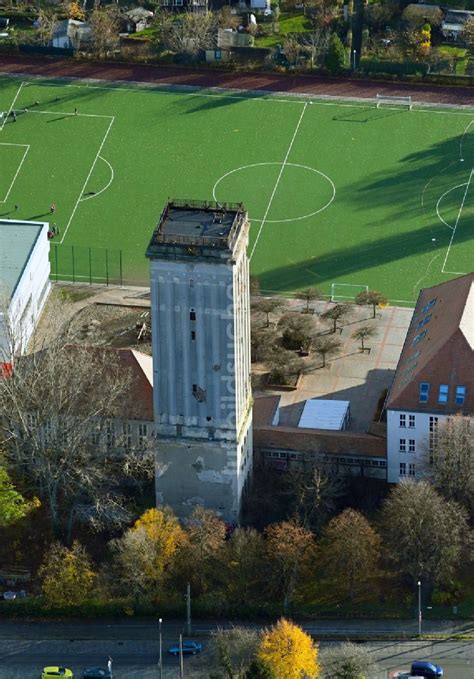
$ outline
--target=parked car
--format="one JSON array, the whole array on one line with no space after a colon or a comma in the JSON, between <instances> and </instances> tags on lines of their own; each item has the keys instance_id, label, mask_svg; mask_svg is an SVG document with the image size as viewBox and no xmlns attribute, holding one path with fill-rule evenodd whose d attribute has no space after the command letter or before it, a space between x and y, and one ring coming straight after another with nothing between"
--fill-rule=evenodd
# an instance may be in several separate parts
<instances>
[{"instance_id":1,"label":"parked car","mask_svg":"<svg viewBox=\"0 0 474 679\"><path fill-rule=\"evenodd\" d=\"M192 641L182 641L182 649L183 655L196 655L202 651L202 644L198 642ZM173 645L168 648L168 652L173 655L178 656L180 652L180 648L179 643Z\"/></svg>"},{"instance_id":2,"label":"parked car","mask_svg":"<svg viewBox=\"0 0 474 679\"><path fill-rule=\"evenodd\" d=\"M28 595L27 594L26 590L22 590L16 591L11 590L3 592L2 596L4 600L14 600L20 598L24 598Z\"/></svg>"},{"instance_id":3,"label":"parked car","mask_svg":"<svg viewBox=\"0 0 474 679\"><path fill-rule=\"evenodd\" d=\"M435 679L443 676L443 668L429 661L413 661L411 667L411 674L429 679Z\"/></svg>"},{"instance_id":4,"label":"parked car","mask_svg":"<svg viewBox=\"0 0 474 679\"><path fill-rule=\"evenodd\" d=\"M13 591L5 591L2 596L4 600L15 600L17 597L17 593Z\"/></svg>"},{"instance_id":5,"label":"parked car","mask_svg":"<svg viewBox=\"0 0 474 679\"><path fill-rule=\"evenodd\" d=\"M71 669L60 666L52 666L48 667L45 667L42 671L41 679L50 679L53 677L61 677L67 679L74 679L74 675Z\"/></svg>"},{"instance_id":6,"label":"parked car","mask_svg":"<svg viewBox=\"0 0 474 679\"><path fill-rule=\"evenodd\" d=\"M112 679L112 673L107 669L99 667L92 667L84 669L83 674L83 679Z\"/></svg>"}]
</instances>

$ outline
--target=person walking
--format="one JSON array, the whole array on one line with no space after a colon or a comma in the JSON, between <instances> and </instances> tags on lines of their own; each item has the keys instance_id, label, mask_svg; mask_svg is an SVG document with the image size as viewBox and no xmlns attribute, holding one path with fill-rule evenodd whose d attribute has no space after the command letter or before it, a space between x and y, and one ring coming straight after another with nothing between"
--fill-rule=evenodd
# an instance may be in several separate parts
<instances>
[{"instance_id":1,"label":"person walking","mask_svg":"<svg viewBox=\"0 0 474 679\"><path fill-rule=\"evenodd\" d=\"M52 203L50 207L50 212L53 213L56 211L56 207L55 203Z\"/></svg>"},{"instance_id":2,"label":"person walking","mask_svg":"<svg viewBox=\"0 0 474 679\"><path fill-rule=\"evenodd\" d=\"M15 203L14 210L16 212L18 211L18 207L20 207L16 204Z\"/></svg>"}]
</instances>

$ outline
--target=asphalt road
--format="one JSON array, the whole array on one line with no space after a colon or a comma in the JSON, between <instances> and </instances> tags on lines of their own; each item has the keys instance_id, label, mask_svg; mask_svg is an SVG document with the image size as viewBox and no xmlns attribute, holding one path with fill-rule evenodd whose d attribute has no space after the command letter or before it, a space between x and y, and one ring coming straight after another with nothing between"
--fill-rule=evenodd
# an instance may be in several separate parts
<instances>
[{"instance_id":1,"label":"asphalt road","mask_svg":"<svg viewBox=\"0 0 474 679\"><path fill-rule=\"evenodd\" d=\"M81 670L88 665L105 665L110 654L113 659L114 679L158 679L158 648L156 628L148 624L116 625L96 624L38 623L27 625L11 625L2 621L0 625L0 679L39 679L41 668L48 664L62 664L72 668L77 677L81 677ZM388 679L396 669L408 669L413 659L431 659L445 667L445 679L474 679L474 641L460 641L452 640L435 642L392 641L363 643L374 655L381 669L376 679ZM177 627L163 632L163 679L177 679L179 675L178 661L166 653L167 646L176 641ZM204 643L203 657L199 660L192 658L185 659L185 676L202 674L202 670L198 670L206 656L206 634L195 635ZM321 641L321 648L335 642ZM359 622L359 627L363 627L364 623Z\"/></svg>"}]
</instances>

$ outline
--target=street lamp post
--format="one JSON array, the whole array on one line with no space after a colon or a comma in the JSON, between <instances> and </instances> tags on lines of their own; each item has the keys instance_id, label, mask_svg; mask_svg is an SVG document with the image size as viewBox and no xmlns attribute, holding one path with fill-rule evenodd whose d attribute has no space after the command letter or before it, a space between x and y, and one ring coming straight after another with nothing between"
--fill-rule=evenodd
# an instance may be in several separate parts
<instances>
[{"instance_id":1,"label":"street lamp post","mask_svg":"<svg viewBox=\"0 0 474 679\"><path fill-rule=\"evenodd\" d=\"M421 582L419 579L417 583L418 587L418 635L421 636L422 630L422 618L421 597Z\"/></svg>"},{"instance_id":2,"label":"street lamp post","mask_svg":"<svg viewBox=\"0 0 474 679\"><path fill-rule=\"evenodd\" d=\"M353 70L356 70L356 56L357 52L354 48L353 53Z\"/></svg>"},{"instance_id":3,"label":"street lamp post","mask_svg":"<svg viewBox=\"0 0 474 679\"><path fill-rule=\"evenodd\" d=\"M162 618L159 618L159 679L162 679Z\"/></svg>"}]
</instances>

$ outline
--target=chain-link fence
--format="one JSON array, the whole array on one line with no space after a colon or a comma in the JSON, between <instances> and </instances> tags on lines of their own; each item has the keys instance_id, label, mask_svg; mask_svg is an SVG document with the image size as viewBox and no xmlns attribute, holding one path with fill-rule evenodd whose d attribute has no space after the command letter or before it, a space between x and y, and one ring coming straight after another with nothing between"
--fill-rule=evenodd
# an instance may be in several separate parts
<instances>
[{"instance_id":1,"label":"chain-link fence","mask_svg":"<svg viewBox=\"0 0 474 679\"><path fill-rule=\"evenodd\" d=\"M145 257L141 260L136 254L119 249L101 248L53 243L50 249L51 279L55 281L65 281L75 283L113 285L130 285L145 286L149 285L148 270L148 262Z\"/></svg>"}]
</instances>

